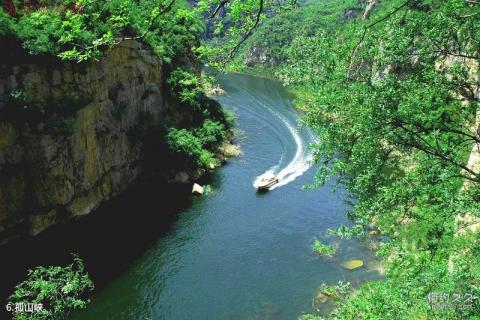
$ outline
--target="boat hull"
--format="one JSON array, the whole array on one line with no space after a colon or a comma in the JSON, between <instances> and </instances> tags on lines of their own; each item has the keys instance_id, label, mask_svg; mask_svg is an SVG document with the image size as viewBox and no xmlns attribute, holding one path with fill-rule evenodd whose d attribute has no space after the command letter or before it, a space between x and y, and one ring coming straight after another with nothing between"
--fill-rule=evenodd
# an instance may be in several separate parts
<instances>
[{"instance_id":1,"label":"boat hull","mask_svg":"<svg viewBox=\"0 0 480 320\"><path fill-rule=\"evenodd\" d=\"M258 186L257 189L260 190L267 190L274 185L278 183L278 178L276 178L272 180Z\"/></svg>"}]
</instances>

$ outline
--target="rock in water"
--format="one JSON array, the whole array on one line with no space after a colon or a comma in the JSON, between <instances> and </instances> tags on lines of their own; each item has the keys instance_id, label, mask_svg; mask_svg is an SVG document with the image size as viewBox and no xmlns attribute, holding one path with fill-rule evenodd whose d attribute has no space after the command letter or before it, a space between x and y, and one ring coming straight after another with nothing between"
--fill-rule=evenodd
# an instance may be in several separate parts
<instances>
[{"instance_id":1,"label":"rock in water","mask_svg":"<svg viewBox=\"0 0 480 320\"><path fill-rule=\"evenodd\" d=\"M363 261L358 259L353 259L355 260L350 260L346 261L343 263L342 264L343 267L349 270L353 270L361 267L364 265Z\"/></svg>"},{"instance_id":2,"label":"rock in water","mask_svg":"<svg viewBox=\"0 0 480 320\"><path fill-rule=\"evenodd\" d=\"M201 195L203 195L204 191L204 188L200 185L196 183L194 183L192 190L192 194Z\"/></svg>"},{"instance_id":3,"label":"rock in water","mask_svg":"<svg viewBox=\"0 0 480 320\"><path fill-rule=\"evenodd\" d=\"M329 297L329 296L322 292L317 292L317 294L315 296L315 301L313 301L317 304L323 304L327 302Z\"/></svg>"}]
</instances>

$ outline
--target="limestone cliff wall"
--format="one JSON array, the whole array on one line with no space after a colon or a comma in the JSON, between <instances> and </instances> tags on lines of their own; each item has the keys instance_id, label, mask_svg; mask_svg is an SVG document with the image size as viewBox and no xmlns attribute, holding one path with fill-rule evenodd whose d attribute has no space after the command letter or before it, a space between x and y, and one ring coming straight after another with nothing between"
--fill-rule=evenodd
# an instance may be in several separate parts
<instances>
[{"instance_id":1,"label":"limestone cliff wall","mask_svg":"<svg viewBox=\"0 0 480 320\"><path fill-rule=\"evenodd\" d=\"M148 126L158 126L166 119L179 122L185 116L168 97L168 89L165 84L165 72L158 58L142 43L133 40L123 42L98 61L76 64L57 61L47 63L27 62L17 65L0 64L0 110L5 106L8 94L17 90L24 92L34 100L55 101L73 92L89 100L74 113L75 125L72 133L65 135L49 134L41 130L44 124L20 126L0 118L0 243L22 234L36 235L55 223L90 213L103 202L121 193L135 181L142 172L143 146L141 139L132 138L131 133L148 117Z\"/></svg>"}]
</instances>

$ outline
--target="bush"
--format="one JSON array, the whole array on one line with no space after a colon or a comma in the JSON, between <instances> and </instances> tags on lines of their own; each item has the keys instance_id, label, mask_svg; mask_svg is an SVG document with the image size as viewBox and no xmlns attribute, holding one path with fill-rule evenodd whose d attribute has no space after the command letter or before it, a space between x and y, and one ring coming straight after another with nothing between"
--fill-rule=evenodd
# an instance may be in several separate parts
<instances>
[{"instance_id":1,"label":"bush","mask_svg":"<svg viewBox=\"0 0 480 320\"><path fill-rule=\"evenodd\" d=\"M167 144L172 151L183 155L190 160L193 160L193 164L202 167L209 167L218 163L214 156L213 151L215 151L216 146L226 138L227 134L226 127L221 123L207 118L200 127L188 129L169 128L167 135Z\"/></svg>"},{"instance_id":2,"label":"bush","mask_svg":"<svg viewBox=\"0 0 480 320\"><path fill-rule=\"evenodd\" d=\"M13 18L1 9L0 10L0 37L11 35L12 33L13 26L14 22Z\"/></svg>"},{"instance_id":3,"label":"bush","mask_svg":"<svg viewBox=\"0 0 480 320\"><path fill-rule=\"evenodd\" d=\"M178 153L182 155L187 156L188 159L193 161L195 165L202 167L207 167L211 164L215 162L214 155L209 151L204 149L201 140L197 137L190 131L186 129L181 129L171 128L167 134L167 143L172 151Z\"/></svg>"},{"instance_id":4,"label":"bush","mask_svg":"<svg viewBox=\"0 0 480 320\"><path fill-rule=\"evenodd\" d=\"M198 110L202 109L201 101L203 96L204 95L200 77L199 77L192 72L185 70L181 68L178 68L171 72L170 76L167 81L170 86L172 87L173 95L178 98L181 102L185 104L193 107Z\"/></svg>"},{"instance_id":5,"label":"bush","mask_svg":"<svg viewBox=\"0 0 480 320\"><path fill-rule=\"evenodd\" d=\"M28 279L17 285L14 292L10 297L10 304L42 304L42 310L32 313L22 313L18 312L14 314L14 320L21 320L26 319L35 320L58 319L65 319L72 310L84 308L89 301L84 299L84 295L93 290L93 284L84 268L83 262L77 255L73 255L73 263L65 267L56 266L44 267L38 267L28 272Z\"/></svg>"},{"instance_id":6,"label":"bush","mask_svg":"<svg viewBox=\"0 0 480 320\"><path fill-rule=\"evenodd\" d=\"M202 145L210 147L214 145L219 142L224 140L226 136L225 126L218 122L208 119L207 119L200 128L195 130L195 134L201 141Z\"/></svg>"}]
</instances>

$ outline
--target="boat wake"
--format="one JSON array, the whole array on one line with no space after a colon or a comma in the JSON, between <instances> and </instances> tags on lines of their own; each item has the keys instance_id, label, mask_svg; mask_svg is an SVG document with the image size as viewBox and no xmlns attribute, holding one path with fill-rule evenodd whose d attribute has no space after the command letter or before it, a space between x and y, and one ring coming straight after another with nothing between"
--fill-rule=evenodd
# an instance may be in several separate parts
<instances>
[{"instance_id":1,"label":"boat wake","mask_svg":"<svg viewBox=\"0 0 480 320\"><path fill-rule=\"evenodd\" d=\"M312 157L310 153L308 153L297 129L283 116L265 105L264 106L283 123L290 133L296 145L296 151L292 160L284 167L280 169L280 163L272 167L265 172L255 178L253 182L253 187L258 188L263 178L270 176L273 174L278 177L279 182L268 189L272 190L286 185L302 175L310 168Z\"/></svg>"}]
</instances>

